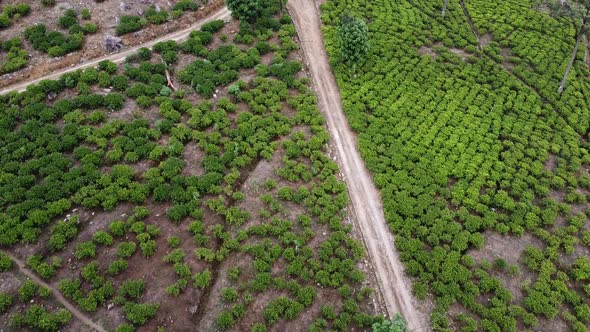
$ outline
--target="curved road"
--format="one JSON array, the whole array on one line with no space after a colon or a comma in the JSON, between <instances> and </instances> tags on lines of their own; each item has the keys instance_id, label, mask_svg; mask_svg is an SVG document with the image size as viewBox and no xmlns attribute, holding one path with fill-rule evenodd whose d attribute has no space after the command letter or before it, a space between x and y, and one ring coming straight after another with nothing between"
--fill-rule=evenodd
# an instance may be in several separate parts
<instances>
[{"instance_id":1,"label":"curved road","mask_svg":"<svg viewBox=\"0 0 590 332\"><path fill-rule=\"evenodd\" d=\"M100 57L92 60L72 67L57 71L51 74L36 79L18 83L4 88L5 89L0 90L0 95L6 94L12 91L16 91L21 92L25 90L27 86L38 83L43 80L55 80L66 73L98 65L98 63L104 60L109 60L116 63L123 62L127 56L131 55L138 51L141 48L151 48L156 44L163 41L172 40L179 42L186 40L192 31L199 28L204 24L210 21L221 19L225 20L232 16L227 8L223 6L223 8L202 19L197 23L187 28L158 38L146 43L137 46L121 52Z\"/></svg>"},{"instance_id":2,"label":"curved road","mask_svg":"<svg viewBox=\"0 0 590 332\"><path fill-rule=\"evenodd\" d=\"M319 101L319 107L327 121L328 127L338 152L340 166L345 178L352 204L361 233L375 272L377 281L388 312L391 317L396 313L401 313L408 323L409 328L413 331L429 331L430 326L427 313L418 310L417 303L409 288L411 282L405 274L394 244L394 239L386 223L380 196L364 163L357 148L355 135L350 128L342 107L338 86L332 73L324 46L318 10L313 0L289 0L287 6L296 26L308 67L312 73L314 87Z\"/></svg>"},{"instance_id":3,"label":"curved road","mask_svg":"<svg viewBox=\"0 0 590 332\"><path fill-rule=\"evenodd\" d=\"M103 332L107 331L101 326L95 323L83 313L79 310L73 305L54 287L48 284L37 276L31 271L27 268L24 262L17 258L13 255L9 253L4 251L0 251L10 257L16 264L20 272L32 280L37 284L45 288L49 289L58 302L64 306L67 310L71 312L73 316L89 327L96 331Z\"/></svg>"}]
</instances>

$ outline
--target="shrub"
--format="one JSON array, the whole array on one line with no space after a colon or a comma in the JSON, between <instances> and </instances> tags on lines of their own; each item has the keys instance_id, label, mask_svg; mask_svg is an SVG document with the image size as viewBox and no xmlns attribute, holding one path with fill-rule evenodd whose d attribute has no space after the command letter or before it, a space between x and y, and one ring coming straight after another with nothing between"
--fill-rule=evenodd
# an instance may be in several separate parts
<instances>
[{"instance_id":1,"label":"shrub","mask_svg":"<svg viewBox=\"0 0 590 332\"><path fill-rule=\"evenodd\" d=\"M206 270L200 273L196 273L193 278L194 280L194 286L203 289L209 287L211 279L211 272L208 270Z\"/></svg>"},{"instance_id":2,"label":"shrub","mask_svg":"<svg viewBox=\"0 0 590 332\"><path fill-rule=\"evenodd\" d=\"M16 328L28 327L32 329L47 331L56 331L69 322L72 316L70 312L64 309L60 309L52 313L46 311L41 305L33 304L27 308L24 314L18 313L12 316L9 325Z\"/></svg>"},{"instance_id":3,"label":"shrub","mask_svg":"<svg viewBox=\"0 0 590 332\"><path fill-rule=\"evenodd\" d=\"M262 10L262 6L261 1L257 0L225 0L226 5L231 12L234 17L240 20L248 21L252 20L258 16Z\"/></svg>"},{"instance_id":4,"label":"shrub","mask_svg":"<svg viewBox=\"0 0 590 332\"><path fill-rule=\"evenodd\" d=\"M108 266L107 271L110 275L114 276L118 275L129 267L127 261L121 258L118 258L118 259L114 261Z\"/></svg>"},{"instance_id":5,"label":"shrub","mask_svg":"<svg viewBox=\"0 0 590 332\"><path fill-rule=\"evenodd\" d=\"M172 10L175 11L196 11L199 7L197 3L196 3L192 0L180 0L173 6Z\"/></svg>"},{"instance_id":6,"label":"shrub","mask_svg":"<svg viewBox=\"0 0 590 332\"><path fill-rule=\"evenodd\" d=\"M81 14L82 19L87 20L88 20L92 17L91 16L89 9L85 8L83 9L82 9L80 14Z\"/></svg>"},{"instance_id":7,"label":"shrub","mask_svg":"<svg viewBox=\"0 0 590 332\"><path fill-rule=\"evenodd\" d=\"M95 257L96 255L96 246L93 242L87 241L89 242L81 242L76 244L75 249L74 256L78 259L82 259Z\"/></svg>"},{"instance_id":8,"label":"shrub","mask_svg":"<svg viewBox=\"0 0 590 332\"><path fill-rule=\"evenodd\" d=\"M233 316L230 311L223 310L219 315L216 320L217 325L223 330L230 329L228 328L232 327L235 323Z\"/></svg>"},{"instance_id":9,"label":"shrub","mask_svg":"<svg viewBox=\"0 0 590 332\"><path fill-rule=\"evenodd\" d=\"M66 29L70 28L72 26L77 23L76 15L77 15L75 11L71 9L68 10L67 9L63 16L59 18L59 24L61 28Z\"/></svg>"},{"instance_id":10,"label":"shrub","mask_svg":"<svg viewBox=\"0 0 590 332\"><path fill-rule=\"evenodd\" d=\"M151 318L155 315L159 307L159 304L154 304L144 303L140 304L129 302L122 307L127 319L133 324L136 325L143 325Z\"/></svg>"},{"instance_id":11,"label":"shrub","mask_svg":"<svg viewBox=\"0 0 590 332\"><path fill-rule=\"evenodd\" d=\"M223 20L213 20L202 25L201 29L200 30L205 32L214 33L218 32L220 30L224 27L225 23Z\"/></svg>"},{"instance_id":12,"label":"shrub","mask_svg":"<svg viewBox=\"0 0 590 332\"><path fill-rule=\"evenodd\" d=\"M125 222L118 220L116 221L114 221L109 225L109 229L110 231L114 236L121 237L125 234L126 230L126 226Z\"/></svg>"},{"instance_id":13,"label":"shrub","mask_svg":"<svg viewBox=\"0 0 590 332\"><path fill-rule=\"evenodd\" d=\"M32 280L28 279L21 285L21 286L18 291L19 296L19 300L22 302L27 302L32 299L35 295L37 291L38 286Z\"/></svg>"},{"instance_id":14,"label":"shrub","mask_svg":"<svg viewBox=\"0 0 590 332\"><path fill-rule=\"evenodd\" d=\"M12 296L8 294L1 292L0 293L0 314L2 314L5 312L12 306L13 300Z\"/></svg>"},{"instance_id":15,"label":"shrub","mask_svg":"<svg viewBox=\"0 0 590 332\"><path fill-rule=\"evenodd\" d=\"M223 288L221 291L223 299L228 302L235 302L238 298L238 293L236 289L232 287L227 287L229 288Z\"/></svg>"},{"instance_id":16,"label":"shrub","mask_svg":"<svg viewBox=\"0 0 590 332\"><path fill-rule=\"evenodd\" d=\"M120 21L118 25L115 30L117 35L121 35L126 34L132 32L138 31L147 23L138 16L129 15L125 15L120 17Z\"/></svg>"},{"instance_id":17,"label":"shrub","mask_svg":"<svg viewBox=\"0 0 590 332\"><path fill-rule=\"evenodd\" d=\"M5 254L1 252L0 253L0 272L4 272L9 270L12 266L13 262L11 258Z\"/></svg>"},{"instance_id":18,"label":"shrub","mask_svg":"<svg viewBox=\"0 0 590 332\"><path fill-rule=\"evenodd\" d=\"M109 246L113 244L113 239L111 235L106 232L101 230L102 231L97 231L92 237L94 242L104 245Z\"/></svg>"},{"instance_id":19,"label":"shrub","mask_svg":"<svg viewBox=\"0 0 590 332\"><path fill-rule=\"evenodd\" d=\"M129 298L134 299L138 299L142 294L144 290L145 284L143 280L139 279L130 279L124 281L119 288L118 292L118 296L122 299L127 299Z\"/></svg>"},{"instance_id":20,"label":"shrub","mask_svg":"<svg viewBox=\"0 0 590 332\"><path fill-rule=\"evenodd\" d=\"M118 256L121 258L125 258L129 257L135 253L137 245L133 242L123 242L119 244L118 249Z\"/></svg>"},{"instance_id":21,"label":"shrub","mask_svg":"<svg viewBox=\"0 0 590 332\"><path fill-rule=\"evenodd\" d=\"M41 4L46 7L50 7L55 5L56 4L56 0L41 0Z\"/></svg>"},{"instance_id":22,"label":"shrub","mask_svg":"<svg viewBox=\"0 0 590 332\"><path fill-rule=\"evenodd\" d=\"M384 320L377 322L372 325L373 332L410 332L409 328L408 328L406 323L402 317L397 313L392 320Z\"/></svg>"}]
</instances>

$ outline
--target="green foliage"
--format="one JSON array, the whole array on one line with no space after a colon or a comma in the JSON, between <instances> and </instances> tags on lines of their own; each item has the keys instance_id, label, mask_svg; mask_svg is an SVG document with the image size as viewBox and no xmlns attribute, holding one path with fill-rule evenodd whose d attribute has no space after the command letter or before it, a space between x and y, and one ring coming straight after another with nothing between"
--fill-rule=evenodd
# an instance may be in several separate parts
<instances>
[{"instance_id":1,"label":"green foliage","mask_svg":"<svg viewBox=\"0 0 590 332\"><path fill-rule=\"evenodd\" d=\"M134 242L123 242L119 244L118 249L118 256L121 258L125 258L129 257L135 253L137 246Z\"/></svg>"},{"instance_id":2,"label":"green foliage","mask_svg":"<svg viewBox=\"0 0 590 332\"><path fill-rule=\"evenodd\" d=\"M148 23L139 16L127 15L122 15L119 20L119 25L115 29L117 35L121 35L126 34L132 32L138 31L144 27Z\"/></svg>"},{"instance_id":3,"label":"green foliage","mask_svg":"<svg viewBox=\"0 0 590 332\"><path fill-rule=\"evenodd\" d=\"M43 331L57 331L69 322L73 315L68 311L64 309L60 309L54 312L49 312L39 304L33 304L28 307L24 313L18 313L12 316L10 320L9 325L14 328L28 328L37 329Z\"/></svg>"},{"instance_id":4,"label":"green foliage","mask_svg":"<svg viewBox=\"0 0 590 332\"><path fill-rule=\"evenodd\" d=\"M13 265L13 261L12 260L9 256L2 252L0 252L0 272L4 272L10 270Z\"/></svg>"},{"instance_id":5,"label":"green foliage","mask_svg":"<svg viewBox=\"0 0 590 332\"><path fill-rule=\"evenodd\" d=\"M225 301L230 302L235 302L238 298L238 293L236 289L232 287L227 287L229 288L223 288L221 291L222 296Z\"/></svg>"},{"instance_id":6,"label":"green foliage","mask_svg":"<svg viewBox=\"0 0 590 332\"><path fill-rule=\"evenodd\" d=\"M203 289L209 287L211 280L211 273L209 270L205 270L205 271L197 273L193 276L194 286Z\"/></svg>"},{"instance_id":7,"label":"green foliage","mask_svg":"<svg viewBox=\"0 0 590 332\"><path fill-rule=\"evenodd\" d=\"M344 16L341 20L341 22L337 32L340 51L343 59L350 64L355 64L361 61L366 55L369 49L368 34L368 28L365 22L358 18L354 17Z\"/></svg>"},{"instance_id":8,"label":"green foliage","mask_svg":"<svg viewBox=\"0 0 590 332\"><path fill-rule=\"evenodd\" d=\"M0 41L0 51L6 52L6 60L0 64L0 74L4 74L16 71L27 66L28 64L28 53L23 47L21 39L17 38L13 38L5 41Z\"/></svg>"},{"instance_id":9,"label":"green foliage","mask_svg":"<svg viewBox=\"0 0 590 332\"><path fill-rule=\"evenodd\" d=\"M240 20L248 21L252 20L258 16L262 10L262 4L260 0L225 0L225 4L232 13L232 16Z\"/></svg>"},{"instance_id":10,"label":"green foliage","mask_svg":"<svg viewBox=\"0 0 590 332\"><path fill-rule=\"evenodd\" d=\"M396 314L393 319L389 320L384 320L377 322L372 325L372 332L408 332L410 331L406 323L400 314Z\"/></svg>"},{"instance_id":11,"label":"green foliage","mask_svg":"<svg viewBox=\"0 0 590 332\"><path fill-rule=\"evenodd\" d=\"M108 233L104 231L100 230L102 231L97 231L93 236L92 238L94 242L107 246L109 246L113 244L113 240L112 236Z\"/></svg>"},{"instance_id":12,"label":"green foliage","mask_svg":"<svg viewBox=\"0 0 590 332\"><path fill-rule=\"evenodd\" d=\"M38 287L32 280L28 279L24 282L23 282L18 291L19 296L19 300L22 302L27 302L32 299L35 295L37 291Z\"/></svg>"},{"instance_id":13,"label":"green foliage","mask_svg":"<svg viewBox=\"0 0 590 332\"><path fill-rule=\"evenodd\" d=\"M123 310L128 321L135 325L143 325L150 319L155 315L159 307L159 304L142 303L140 304L131 302L127 302L123 307Z\"/></svg>"},{"instance_id":14,"label":"green foliage","mask_svg":"<svg viewBox=\"0 0 590 332\"><path fill-rule=\"evenodd\" d=\"M2 314L4 313L12 306L13 302L13 298L11 295L1 292L0 293L0 314Z\"/></svg>"},{"instance_id":15,"label":"green foliage","mask_svg":"<svg viewBox=\"0 0 590 332\"><path fill-rule=\"evenodd\" d=\"M0 15L0 29L5 28L11 25L14 20L18 20L20 17L27 16L31 11L30 5L23 3L12 5L8 4L3 6Z\"/></svg>"},{"instance_id":16,"label":"green foliage","mask_svg":"<svg viewBox=\"0 0 590 332\"><path fill-rule=\"evenodd\" d=\"M89 20L91 17L91 15L89 9L85 8L83 8L80 13L81 17L85 20Z\"/></svg>"},{"instance_id":17,"label":"green foliage","mask_svg":"<svg viewBox=\"0 0 590 332\"><path fill-rule=\"evenodd\" d=\"M200 30L206 32L213 33L211 34L215 33L219 31L224 27L225 23L223 20L213 20L202 25Z\"/></svg>"},{"instance_id":18,"label":"green foliage","mask_svg":"<svg viewBox=\"0 0 590 332\"><path fill-rule=\"evenodd\" d=\"M122 303L127 299L139 299L144 291L145 285L144 281L140 279L128 279L123 282L119 288L118 293L118 298L117 302Z\"/></svg>"},{"instance_id":19,"label":"green foliage","mask_svg":"<svg viewBox=\"0 0 590 332\"><path fill-rule=\"evenodd\" d=\"M110 263L108 267L107 272L111 275L115 276L118 275L124 271L128 268L128 264L127 261L121 258L118 258L118 259Z\"/></svg>"},{"instance_id":20,"label":"green foliage","mask_svg":"<svg viewBox=\"0 0 590 332\"><path fill-rule=\"evenodd\" d=\"M45 7L50 7L55 5L56 4L56 0L40 0L41 4Z\"/></svg>"},{"instance_id":21,"label":"green foliage","mask_svg":"<svg viewBox=\"0 0 590 332\"><path fill-rule=\"evenodd\" d=\"M216 320L216 324L223 330L226 330L233 326L235 322L233 316L230 311L223 310L219 315Z\"/></svg>"},{"instance_id":22,"label":"green foliage","mask_svg":"<svg viewBox=\"0 0 590 332\"><path fill-rule=\"evenodd\" d=\"M81 260L87 258L91 258L96 256L96 249L97 249L96 245L92 242L88 241L89 242L80 242L76 244L75 249L74 255L77 259Z\"/></svg>"},{"instance_id":23,"label":"green foliage","mask_svg":"<svg viewBox=\"0 0 590 332\"><path fill-rule=\"evenodd\" d=\"M103 60L96 67L67 73L56 81L45 81L22 92L0 97L0 151L0 208L0 245L7 247L50 239L52 250L72 249L76 257L88 260L69 278L59 280L59 291L86 312L96 312L111 302L121 305L130 323L144 325L156 313L152 306L137 304L148 281L125 280L133 262L138 259L148 265L163 257L162 275L173 272L177 278L164 286L171 302L192 284L199 292L228 276L219 294L227 304L218 315L218 329L241 327L261 292L274 291L283 296L267 308L265 323L252 326L257 331L264 331L280 319L294 320L322 299L315 295L319 288L341 305L323 329L367 328L368 321L357 295L364 275L356 268L363 250L350 236L350 227L341 220L347 203L346 186L336 178L339 169L324 152L329 139L307 79L302 79L302 66L290 53L297 48L295 30L288 18L279 20L267 15L279 11L277 2L264 0L261 13L255 22L240 24L240 38L250 46L233 44L219 35L223 22L215 21L194 32L181 44L171 41L156 44L153 51L141 49L120 66ZM280 177L263 185L254 187L261 195L253 195L245 181L261 159L280 163ZM109 217L106 228L99 228L83 239L76 239L78 231L88 226L67 215L77 209ZM54 276L60 264L51 257L33 256L29 260L33 270L47 279ZM260 221L245 208L254 200L263 203L268 216ZM73 34L83 34L84 27L68 12L62 23ZM243 257L234 268L213 272L209 264L225 266L224 261L238 253ZM145 12L155 24L180 14L158 14L151 10ZM162 213L172 220L188 224L158 229ZM167 253L155 254L161 231L168 239ZM188 52L196 61L177 68L166 65L182 59ZM166 70L182 88L174 93L167 87ZM187 227L196 248L194 257L184 241ZM194 2L179 1L175 10L192 10ZM188 85L204 97L217 95L217 99L195 98ZM212 47L214 37L224 40L222 47ZM150 22L145 16L137 20L141 27ZM117 330L134 330L134 326L123 324ZM254 76L239 80L245 69ZM151 217L148 209L136 205L155 207ZM274 157L286 149L285 159ZM140 249L145 258L132 257ZM223 97L227 90L233 91L231 98ZM131 112L117 114L124 107ZM323 235L315 237L319 226ZM294 218L292 210L303 216ZM276 272L277 261L283 268ZM315 246L322 245L321 255Z\"/></svg>"}]
</instances>

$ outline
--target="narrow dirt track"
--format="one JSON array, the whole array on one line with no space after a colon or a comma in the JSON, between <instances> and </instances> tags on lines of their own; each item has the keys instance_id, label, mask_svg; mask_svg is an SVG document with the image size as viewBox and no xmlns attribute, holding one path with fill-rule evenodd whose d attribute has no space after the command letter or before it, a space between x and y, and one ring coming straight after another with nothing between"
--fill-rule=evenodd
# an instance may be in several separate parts
<instances>
[{"instance_id":1,"label":"narrow dirt track","mask_svg":"<svg viewBox=\"0 0 590 332\"><path fill-rule=\"evenodd\" d=\"M81 64L55 72L37 79L22 82L6 87L0 91L0 95L6 94L12 91L16 91L21 92L25 90L27 86L37 83L43 80L53 80L57 79L64 74L73 71L98 65L98 63L104 60L109 60L116 63L123 62L127 56L131 55L141 48L151 48L156 44L163 41L172 40L179 42L183 41L187 39L191 31L199 28L204 24L212 20L225 19L229 18L231 14L227 8L223 6L223 8L202 19L197 23L187 28L161 37L122 52L103 56Z\"/></svg>"},{"instance_id":2,"label":"narrow dirt track","mask_svg":"<svg viewBox=\"0 0 590 332\"><path fill-rule=\"evenodd\" d=\"M60 293L58 289L48 284L44 281L38 277L31 271L27 268L24 262L13 255L5 251L0 251L8 256L15 262L21 273L22 273L26 276L32 280L37 284L50 290L58 302L64 306L67 310L71 312L73 316L92 329L96 331L103 332L107 331L101 326L95 323L83 313L80 311L73 305Z\"/></svg>"},{"instance_id":3,"label":"narrow dirt track","mask_svg":"<svg viewBox=\"0 0 590 332\"><path fill-rule=\"evenodd\" d=\"M408 323L409 328L413 331L430 331L430 326L427 314L418 310L417 303L410 290L411 282L405 274L394 244L394 239L386 223L380 196L364 163L357 148L355 136L349 126L342 107L340 96L336 81L332 73L324 46L318 10L313 0L289 0L288 9L295 23L308 66L312 74L314 87L319 100L319 107L327 121L328 127L338 152L340 167L344 173L355 215L370 258L374 267L379 288L382 294L388 312L391 317L396 313L401 313Z\"/></svg>"}]
</instances>

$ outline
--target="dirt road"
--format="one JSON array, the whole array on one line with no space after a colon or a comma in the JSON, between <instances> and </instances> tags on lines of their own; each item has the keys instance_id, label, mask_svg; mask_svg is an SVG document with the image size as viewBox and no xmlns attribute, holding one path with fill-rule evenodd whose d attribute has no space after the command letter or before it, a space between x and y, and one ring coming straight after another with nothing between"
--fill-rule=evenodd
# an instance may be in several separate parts
<instances>
[{"instance_id":1,"label":"dirt road","mask_svg":"<svg viewBox=\"0 0 590 332\"><path fill-rule=\"evenodd\" d=\"M104 328L99 325L95 323L83 313L80 311L73 305L54 287L48 284L44 281L38 277L31 271L27 268L24 262L11 254L5 251L0 251L8 256L15 262L21 273L22 273L26 276L32 280L37 284L50 290L58 302L64 306L67 310L71 312L73 316L92 329L96 331L103 332L107 332Z\"/></svg>"},{"instance_id":2,"label":"dirt road","mask_svg":"<svg viewBox=\"0 0 590 332\"><path fill-rule=\"evenodd\" d=\"M212 20L227 19L232 15L227 8L223 6L223 8L213 13L197 23L185 29L161 37L122 52L103 56L81 64L52 73L34 80L30 80L5 87L4 89L0 90L0 95L15 91L21 92L25 90L27 86L37 83L43 80L53 80L57 79L62 75L76 70L95 66L100 62L104 60L109 60L116 63L123 62L127 56L131 55L136 52L138 49L143 47L150 48L159 42L163 41L172 40L179 42L183 41L187 39L191 31L199 28L204 24Z\"/></svg>"},{"instance_id":3,"label":"dirt road","mask_svg":"<svg viewBox=\"0 0 590 332\"><path fill-rule=\"evenodd\" d=\"M427 313L418 310L417 302L410 290L411 282L405 274L394 244L394 239L387 226L379 193L357 149L355 136L349 126L343 110L336 81L332 73L322 39L321 26L318 10L313 0L289 0L288 9L295 23L302 45L308 67L311 71L320 109L326 118L328 127L339 156L339 165L344 173L352 204L368 253L374 267L378 284L390 316L400 312L412 331L429 331L430 327Z\"/></svg>"}]
</instances>

